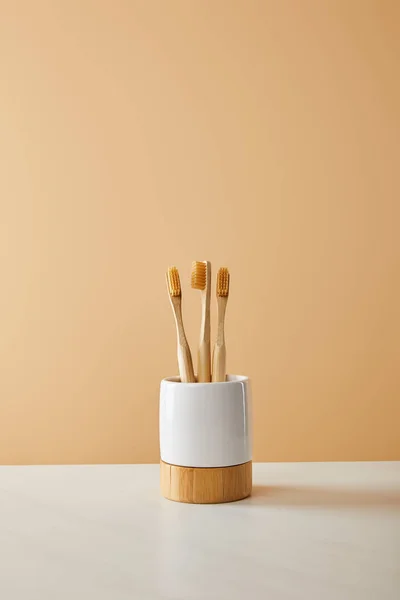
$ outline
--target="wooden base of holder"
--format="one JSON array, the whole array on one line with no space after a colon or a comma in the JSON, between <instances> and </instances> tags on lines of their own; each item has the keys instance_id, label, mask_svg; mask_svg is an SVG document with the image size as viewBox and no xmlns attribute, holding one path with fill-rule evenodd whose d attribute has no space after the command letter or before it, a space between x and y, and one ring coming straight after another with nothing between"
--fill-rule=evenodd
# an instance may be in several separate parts
<instances>
[{"instance_id":1,"label":"wooden base of holder","mask_svg":"<svg viewBox=\"0 0 400 600\"><path fill-rule=\"evenodd\" d=\"M231 502L243 499L251 494L252 484L252 461L234 466L211 468L200 468L176 466L160 461L161 473L161 491L164 497L174 501L198 504Z\"/></svg>"}]
</instances>

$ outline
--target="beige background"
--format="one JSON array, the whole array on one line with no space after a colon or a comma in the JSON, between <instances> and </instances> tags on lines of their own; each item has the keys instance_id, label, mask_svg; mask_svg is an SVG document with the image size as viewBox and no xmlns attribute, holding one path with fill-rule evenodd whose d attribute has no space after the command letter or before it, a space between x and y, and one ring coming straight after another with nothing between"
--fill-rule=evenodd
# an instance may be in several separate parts
<instances>
[{"instance_id":1,"label":"beige background","mask_svg":"<svg viewBox=\"0 0 400 600\"><path fill-rule=\"evenodd\" d=\"M184 312L190 342L195 349L199 322L199 295L188 287L191 260L206 259L231 268L231 294L228 310L229 370L252 376L255 402L255 459L268 461L400 459L400 388L399 89L400 3L395 1L227 0L62 0L0 1L0 170L1 217L0 222L0 463L154 462L158 460L158 380L176 372L174 325L164 285L164 270L170 263L179 266L184 285Z\"/></svg>"}]
</instances>

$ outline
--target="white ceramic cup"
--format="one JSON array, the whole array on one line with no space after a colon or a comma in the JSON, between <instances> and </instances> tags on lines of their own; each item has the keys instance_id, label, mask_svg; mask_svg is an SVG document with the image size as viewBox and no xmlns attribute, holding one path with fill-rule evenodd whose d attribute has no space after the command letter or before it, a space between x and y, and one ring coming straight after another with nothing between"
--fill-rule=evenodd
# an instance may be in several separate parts
<instances>
[{"instance_id":1,"label":"white ceramic cup","mask_svg":"<svg viewBox=\"0 0 400 600\"><path fill-rule=\"evenodd\" d=\"M162 380L160 392L160 451L162 461L173 465L189 467L221 467L238 465L252 460L252 419L251 396L249 379L245 376L227 375L227 382L209 383L181 383L178 377L173 377Z\"/></svg>"}]
</instances>

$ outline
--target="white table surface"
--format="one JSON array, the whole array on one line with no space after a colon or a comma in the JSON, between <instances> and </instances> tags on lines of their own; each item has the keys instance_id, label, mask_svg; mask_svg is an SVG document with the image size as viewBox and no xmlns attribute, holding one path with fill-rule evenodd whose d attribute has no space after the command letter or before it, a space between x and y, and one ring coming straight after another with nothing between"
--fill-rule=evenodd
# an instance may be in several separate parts
<instances>
[{"instance_id":1,"label":"white table surface","mask_svg":"<svg viewBox=\"0 0 400 600\"><path fill-rule=\"evenodd\" d=\"M254 464L254 496L244 501L221 505L191 505L174 503L161 498L159 491L159 466L154 465L0 467L0 599L5 600L206 600L256 600L295 599L318 600L400 600L400 462L386 463L336 463Z\"/></svg>"}]
</instances>

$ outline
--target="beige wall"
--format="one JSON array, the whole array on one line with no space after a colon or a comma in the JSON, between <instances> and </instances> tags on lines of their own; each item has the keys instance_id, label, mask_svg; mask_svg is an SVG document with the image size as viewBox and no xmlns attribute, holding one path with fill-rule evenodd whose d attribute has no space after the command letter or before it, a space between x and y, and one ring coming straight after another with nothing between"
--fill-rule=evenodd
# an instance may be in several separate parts
<instances>
[{"instance_id":1,"label":"beige wall","mask_svg":"<svg viewBox=\"0 0 400 600\"><path fill-rule=\"evenodd\" d=\"M321 460L400 459L399 118L400 114L399 63L400 4L396 1L226 0L36 0L2 0L0 26L0 203L0 463L149 462L158 461L158 390L160 377L176 373L174 325L164 285L164 270L170 263L179 266L185 286L184 311L190 340L194 348L199 324L199 296L188 287L191 260L209 258L215 266L228 265L232 273L228 318L229 370L252 376L255 402L255 460Z\"/></svg>"}]
</instances>

